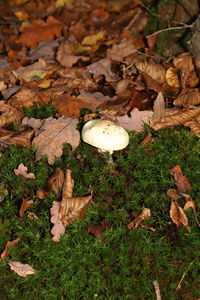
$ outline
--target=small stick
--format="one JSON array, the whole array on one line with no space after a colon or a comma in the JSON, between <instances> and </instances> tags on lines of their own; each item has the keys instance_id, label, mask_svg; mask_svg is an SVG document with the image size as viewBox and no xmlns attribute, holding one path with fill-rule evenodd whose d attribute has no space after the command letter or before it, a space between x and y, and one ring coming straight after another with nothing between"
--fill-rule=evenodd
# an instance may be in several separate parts
<instances>
[{"instance_id":1,"label":"small stick","mask_svg":"<svg viewBox=\"0 0 200 300\"><path fill-rule=\"evenodd\" d=\"M188 28L192 28L193 26L193 24L191 25L184 24L183 26L171 27L163 29L160 30L151 34L146 36L146 38L148 38L157 34L167 31L174 30L178 30Z\"/></svg>"},{"instance_id":2,"label":"small stick","mask_svg":"<svg viewBox=\"0 0 200 300\"><path fill-rule=\"evenodd\" d=\"M156 280L154 280L153 282L154 290L155 288L156 298L157 300L161 300L161 295L158 281Z\"/></svg>"},{"instance_id":3,"label":"small stick","mask_svg":"<svg viewBox=\"0 0 200 300\"><path fill-rule=\"evenodd\" d=\"M175 292L181 288L181 284L185 277L191 266L194 262L193 260L192 263L191 261L188 267L182 276L176 288Z\"/></svg>"}]
</instances>

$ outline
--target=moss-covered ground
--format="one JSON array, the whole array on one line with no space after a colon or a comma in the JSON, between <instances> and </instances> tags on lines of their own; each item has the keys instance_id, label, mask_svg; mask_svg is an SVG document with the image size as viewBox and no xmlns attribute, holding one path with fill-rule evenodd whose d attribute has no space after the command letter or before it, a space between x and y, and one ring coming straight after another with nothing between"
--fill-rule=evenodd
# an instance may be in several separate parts
<instances>
[{"instance_id":1,"label":"moss-covered ground","mask_svg":"<svg viewBox=\"0 0 200 300\"><path fill-rule=\"evenodd\" d=\"M170 174L170 169L175 165L179 164L187 177L192 187L191 196L196 201L197 214L200 218L200 191L199 187L200 169L200 141L180 126L175 132L174 128L152 133L154 138L147 151L141 144L147 130L141 134L130 133L130 143L127 148L119 152L115 152L113 156L118 174L109 172L106 157L97 152L95 148L81 142L74 155L70 155L70 147L65 144L63 156L55 161L53 166L48 165L45 157L39 161L35 162L35 149L19 148L15 146L10 146L0 159L0 181L8 190L8 194L0 205L0 251L2 252L7 241L22 238L16 246L11 247L9 258L0 262L0 300L48 300L109 299L152 300L156 299L153 281L158 280L163 300L182 299L186 300L199 299L200 295L200 279L199 275L200 265L200 244L199 231L191 211L186 212L190 222L191 232L187 232L182 228L176 228L169 217L170 200L166 194L167 189L175 187L174 179ZM75 182L74 196L83 196L87 194L89 189L93 189L93 202L87 208L83 219L76 221L68 227L60 242L55 244L51 239L50 208L56 197L52 194L40 201L35 194L38 189L47 189L47 180L57 167L63 169L70 168ZM133 212L140 212L143 206L150 208L152 216L143 223L157 230L153 232L141 227L130 230L126 227ZM24 278L11 271L8 264L9 260L30 264L38 273ZM107 221L111 226L105 230L103 243L86 231L88 226L99 225L101 221ZM19 218L19 209L24 198L34 199L34 205L28 209L38 216L39 220L31 220L25 215ZM28 170L35 173L36 180L29 180L15 176L13 171L20 163L24 163ZM176 291L176 287L189 266L188 271L183 279L181 289Z\"/></svg>"}]
</instances>

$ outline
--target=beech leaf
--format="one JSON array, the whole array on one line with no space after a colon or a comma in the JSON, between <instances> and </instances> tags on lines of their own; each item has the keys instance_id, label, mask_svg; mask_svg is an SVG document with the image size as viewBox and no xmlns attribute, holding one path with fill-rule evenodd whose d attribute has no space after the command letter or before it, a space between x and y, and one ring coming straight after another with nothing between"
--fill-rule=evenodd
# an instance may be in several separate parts
<instances>
[{"instance_id":1,"label":"beech leaf","mask_svg":"<svg viewBox=\"0 0 200 300\"><path fill-rule=\"evenodd\" d=\"M190 229L187 216L186 215L184 212L184 210L180 207L176 201L172 201L171 203L170 212L170 217L174 223L175 223L177 227L181 227L182 225L189 233L190 231Z\"/></svg>"},{"instance_id":2,"label":"beech leaf","mask_svg":"<svg viewBox=\"0 0 200 300\"><path fill-rule=\"evenodd\" d=\"M13 261L9 261L9 265L11 269L12 270L20 276L22 277L26 277L26 276L35 274L36 272L36 270L31 267L31 266L27 264L23 264L19 262Z\"/></svg>"}]
</instances>

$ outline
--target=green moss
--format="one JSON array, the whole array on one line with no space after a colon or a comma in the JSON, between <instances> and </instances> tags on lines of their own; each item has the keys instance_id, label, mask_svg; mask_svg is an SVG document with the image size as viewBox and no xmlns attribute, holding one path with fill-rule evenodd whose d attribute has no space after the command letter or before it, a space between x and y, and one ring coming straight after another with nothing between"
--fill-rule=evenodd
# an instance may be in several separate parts
<instances>
[{"instance_id":1,"label":"green moss","mask_svg":"<svg viewBox=\"0 0 200 300\"><path fill-rule=\"evenodd\" d=\"M112 154L119 174L110 173L107 168L106 157L97 152L95 148L83 143L77 148L75 155L70 155L70 146L64 145L63 156L55 161L53 166L48 165L46 157L35 163L35 149L19 148L15 146L10 147L0 159L0 182L5 184L9 193L0 205L0 253L4 248L6 241L21 237L20 242L15 246L10 248L10 260L27 263L37 270L37 274L24 278L19 276L9 269L8 260L0 262L0 282L5 283L0 286L0 292L2 299L32 299L36 300L79 299L155 299L155 292L153 286L153 280L158 280L163 299L198 299L200 295L199 269L200 247L199 230L196 225L192 212L186 212L190 221L191 231L190 235L182 228L178 229L171 221L169 216L170 200L166 194L167 189L175 187L174 179L170 174L170 170L174 165L179 164L192 186L191 195L196 202L197 214L200 218L200 205L198 201L200 194L199 187L200 143L194 136L185 129L179 128L181 135L176 134L174 129L168 129L152 134L154 139L150 146L150 155L140 143L144 137L146 132L139 134L130 133L130 145L126 149ZM74 196L85 196L91 187L93 191L93 203L89 205L82 220L78 220L69 226L59 243L52 243L50 232L51 228L49 211L55 196L51 194L41 201L36 196L37 189L47 189L46 181L58 166L63 169L70 168L75 182L74 191ZM145 224L156 229L155 233L143 228L128 230L127 225L133 211L141 211L143 206L150 208L152 216L146 220ZM102 220L109 222L111 226L104 233L104 243L99 240L87 233L87 226L99 225ZM34 221L28 218L26 214L20 218L19 211L21 203L25 198L33 199L35 204L28 209L37 215L40 219ZM13 170L22 162L28 167L28 172L35 172L36 180L29 180L14 176ZM179 291L175 292L179 281L191 262L193 262L182 283L182 287ZM78 153L81 159L75 158Z\"/></svg>"}]
</instances>

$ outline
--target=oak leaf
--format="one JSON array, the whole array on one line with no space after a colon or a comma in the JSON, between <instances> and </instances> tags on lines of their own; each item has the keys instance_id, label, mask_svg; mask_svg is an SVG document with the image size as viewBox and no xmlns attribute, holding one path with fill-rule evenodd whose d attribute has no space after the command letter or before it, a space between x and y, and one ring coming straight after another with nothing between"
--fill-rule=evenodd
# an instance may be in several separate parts
<instances>
[{"instance_id":1,"label":"oak leaf","mask_svg":"<svg viewBox=\"0 0 200 300\"><path fill-rule=\"evenodd\" d=\"M43 120L43 124L40 128L41 132L33 140L32 145L37 148L36 155L36 160L39 160L43 155L47 155L49 164L53 164L56 157L61 157L63 150L63 143L69 143L74 151L79 144L80 140L80 132L76 129L78 121L77 119L61 117L55 120L51 117Z\"/></svg>"},{"instance_id":2,"label":"oak leaf","mask_svg":"<svg viewBox=\"0 0 200 300\"><path fill-rule=\"evenodd\" d=\"M13 261L9 261L9 265L11 269L12 270L20 276L22 277L26 277L26 276L35 274L36 272L36 270L31 267L31 266L27 264L23 264L19 262Z\"/></svg>"},{"instance_id":3,"label":"oak leaf","mask_svg":"<svg viewBox=\"0 0 200 300\"><path fill-rule=\"evenodd\" d=\"M11 106L7 104L6 105L4 101L0 101L0 113L1 111L0 120L0 127L7 126L14 124L18 125L20 124L22 119L24 115L23 112L20 111L14 107Z\"/></svg>"},{"instance_id":4,"label":"oak leaf","mask_svg":"<svg viewBox=\"0 0 200 300\"><path fill-rule=\"evenodd\" d=\"M19 164L17 169L14 169L14 172L16 176L21 176L28 179L35 179L35 177L34 173L27 173L28 170L26 166L25 167L23 163L21 163Z\"/></svg>"},{"instance_id":5,"label":"oak leaf","mask_svg":"<svg viewBox=\"0 0 200 300\"><path fill-rule=\"evenodd\" d=\"M18 39L17 38L16 43L21 43L27 46L32 48L36 48L39 42L43 41L44 40L52 40L56 37L60 37L63 25L63 24L52 16L48 16L46 23L41 20L32 20L32 24L29 26L22 27L21 31L22 33Z\"/></svg>"},{"instance_id":6,"label":"oak leaf","mask_svg":"<svg viewBox=\"0 0 200 300\"><path fill-rule=\"evenodd\" d=\"M107 57L113 60L118 62L122 62L124 58L132 54L136 51L135 47L129 42L125 41L124 43L124 41L118 44L114 44L111 48L107 50Z\"/></svg>"}]
</instances>

